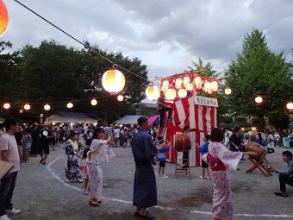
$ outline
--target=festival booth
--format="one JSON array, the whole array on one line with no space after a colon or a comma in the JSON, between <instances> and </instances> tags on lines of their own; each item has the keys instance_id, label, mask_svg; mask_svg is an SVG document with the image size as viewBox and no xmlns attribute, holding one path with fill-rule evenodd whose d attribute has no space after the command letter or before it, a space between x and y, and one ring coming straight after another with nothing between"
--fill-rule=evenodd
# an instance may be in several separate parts
<instances>
[{"instance_id":1,"label":"festival booth","mask_svg":"<svg viewBox=\"0 0 293 220\"><path fill-rule=\"evenodd\" d=\"M172 115L171 120L166 120L161 131L165 139L169 140L171 144L171 149L169 155L169 161L176 164L176 152L174 144L174 135L178 132L183 132L184 127L188 126L189 130L188 134L191 140L191 149L189 152L189 166L200 166L201 162L199 148L200 144L204 142L204 135L211 132L211 129L217 127L217 111L218 103L216 98L210 97L205 97L197 95L201 90L211 95L217 92L218 88L218 84L215 79L201 76L199 71L194 72L186 72L168 77L161 80L161 98L164 94L164 105L165 105L172 109ZM163 117L167 119L167 111ZM172 92L173 97L169 97Z\"/></svg>"},{"instance_id":2,"label":"festival booth","mask_svg":"<svg viewBox=\"0 0 293 220\"><path fill-rule=\"evenodd\" d=\"M46 118L46 123L78 123L82 124L85 123L92 124L96 124L97 122L97 120L90 117L85 113L66 112L58 112Z\"/></svg>"}]
</instances>

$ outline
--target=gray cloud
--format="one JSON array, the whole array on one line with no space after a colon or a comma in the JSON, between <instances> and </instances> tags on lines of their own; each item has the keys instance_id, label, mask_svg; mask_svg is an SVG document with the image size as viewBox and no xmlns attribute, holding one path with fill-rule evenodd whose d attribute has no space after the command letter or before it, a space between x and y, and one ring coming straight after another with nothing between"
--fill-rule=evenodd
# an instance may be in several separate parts
<instances>
[{"instance_id":1,"label":"gray cloud","mask_svg":"<svg viewBox=\"0 0 293 220\"><path fill-rule=\"evenodd\" d=\"M49 0L45 1L31 0L21 0L26 4L82 40L87 40L109 51L120 51L126 55L139 57L149 68L151 77L170 74L186 69L199 56L213 64L217 70L223 71L231 59L235 58L236 54L241 52L244 35L254 28L258 28L264 31L270 47L277 52L283 52L288 56L292 47L293 31L293 0L244 0L240 1L230 0L186 0L182 1L174 0L109 0L103 1L81 0ZM54 39L69 46L81 47L80 46L39 19L22 8L13 1L5 1L9 9L11 23L7 32L3 39L12 41L17 49L28 43L36 45L45 39Z\"/></svg>"}]
</instances>

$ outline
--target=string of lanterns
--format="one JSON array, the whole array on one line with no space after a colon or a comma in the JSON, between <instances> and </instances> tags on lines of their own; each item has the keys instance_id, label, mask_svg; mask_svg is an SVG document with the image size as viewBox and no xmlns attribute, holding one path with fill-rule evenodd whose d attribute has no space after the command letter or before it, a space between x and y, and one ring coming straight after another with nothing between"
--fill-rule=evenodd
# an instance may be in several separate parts
<instances>
[{"instance_id":1,"label":"string of lanterns","mask_svg":"<svg viewBox=\"0 0 293 220\"><path fill-rule=\"evenodd\" d=\"M212 94L218 91L218 83L215 79L202 76L199 73L199 71L192 72L186 72L181 74L177 74L173 76L166 78L162 79L161 82L160 88L151 83L149 85L146 89L146 95L148 99L153 100L157 100L160 96L162 92L166 99L170 100L174 100L178 95L178 98L185 98L188 94L188 92L192 94L200 91L201 90L207 92L208 94ZM231 89L230 92L231 94Z\"/></svg>"},{"instance_id":2,"label":"string of lanterns","mask_svg":"<svg viewBox=\"0 0 293 220\"><path fill-rule=\"evenodd\" d=\"M21 110L29 111L31 108L31 104L27 103L26 103L22 106ZM2 107L3 109L8 110L13 106L9 103L7 102L2 105ZM74 108L74 103L72 102L67 102L66 104L66 108L70 109ZM51 109L51 105L47 103L47 105L46 103L43 107L43 109L46 111L50 111ZM90 103L92 106L96 106L98 103L98 101L94 98L95 99L91 99ZM117 101L122 102L124 100L124 96L122 95L118 95L117 97Z\"/></svg>"}]
</instances>

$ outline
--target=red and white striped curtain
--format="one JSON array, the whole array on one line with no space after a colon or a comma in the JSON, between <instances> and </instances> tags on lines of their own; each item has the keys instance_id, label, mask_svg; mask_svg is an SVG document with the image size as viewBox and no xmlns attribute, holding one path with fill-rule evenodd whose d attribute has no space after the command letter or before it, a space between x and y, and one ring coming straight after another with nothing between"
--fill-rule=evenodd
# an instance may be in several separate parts
<instances>
[{"instance_id":1,"label":"red and white striped curtain","mask_svg":"<svg viewBox=\"0 0 293 220\"><path fill-rule=\"evenodd\" d=\"M200 166L201 163L199 149L200 144L202 144L204 139L204 135L211 132L211 129L217 127L217 108L203 105L199 105L194 102L194 97L187 98L176 101L173 105L169 105L172 107L173 121L167 123L167 126L165 134L165 138L169 140L172 144L172 147L169 155L169 159L171 162L175 162L175 149L173 145L173 139L175 133L180 131L181 132L185 126L189 126L191 130L189 134L191 139L192 147L189 154L189 160L191 166Z\"/></svg>"}]
</instances>

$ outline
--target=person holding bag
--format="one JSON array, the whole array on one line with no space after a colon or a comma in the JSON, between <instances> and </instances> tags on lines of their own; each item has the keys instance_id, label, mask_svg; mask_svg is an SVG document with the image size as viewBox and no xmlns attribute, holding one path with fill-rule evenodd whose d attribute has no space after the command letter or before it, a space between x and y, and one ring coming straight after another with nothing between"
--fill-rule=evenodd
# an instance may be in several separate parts
<instances>
[{"instance_id":1,"label":"person holding bag","mask_svg":"<svg viewBox=\"0 0 293 220\"><path fill-rule=\"evenodd\" d=\"M0 160L7 162L13 165L12 169L5 176L1 178L0 191L0 220L11 220L6 214L7 211L11 214L17 214L21 212L19 209L13 208L13 204L11 202L16 182L17 174L20 169L20 159L16 140L14 134L19 131L19 125L16 119L7 119L4 123L6 129L6 133L2 134L0 138Z\"/></svg>"}]
</instances>

